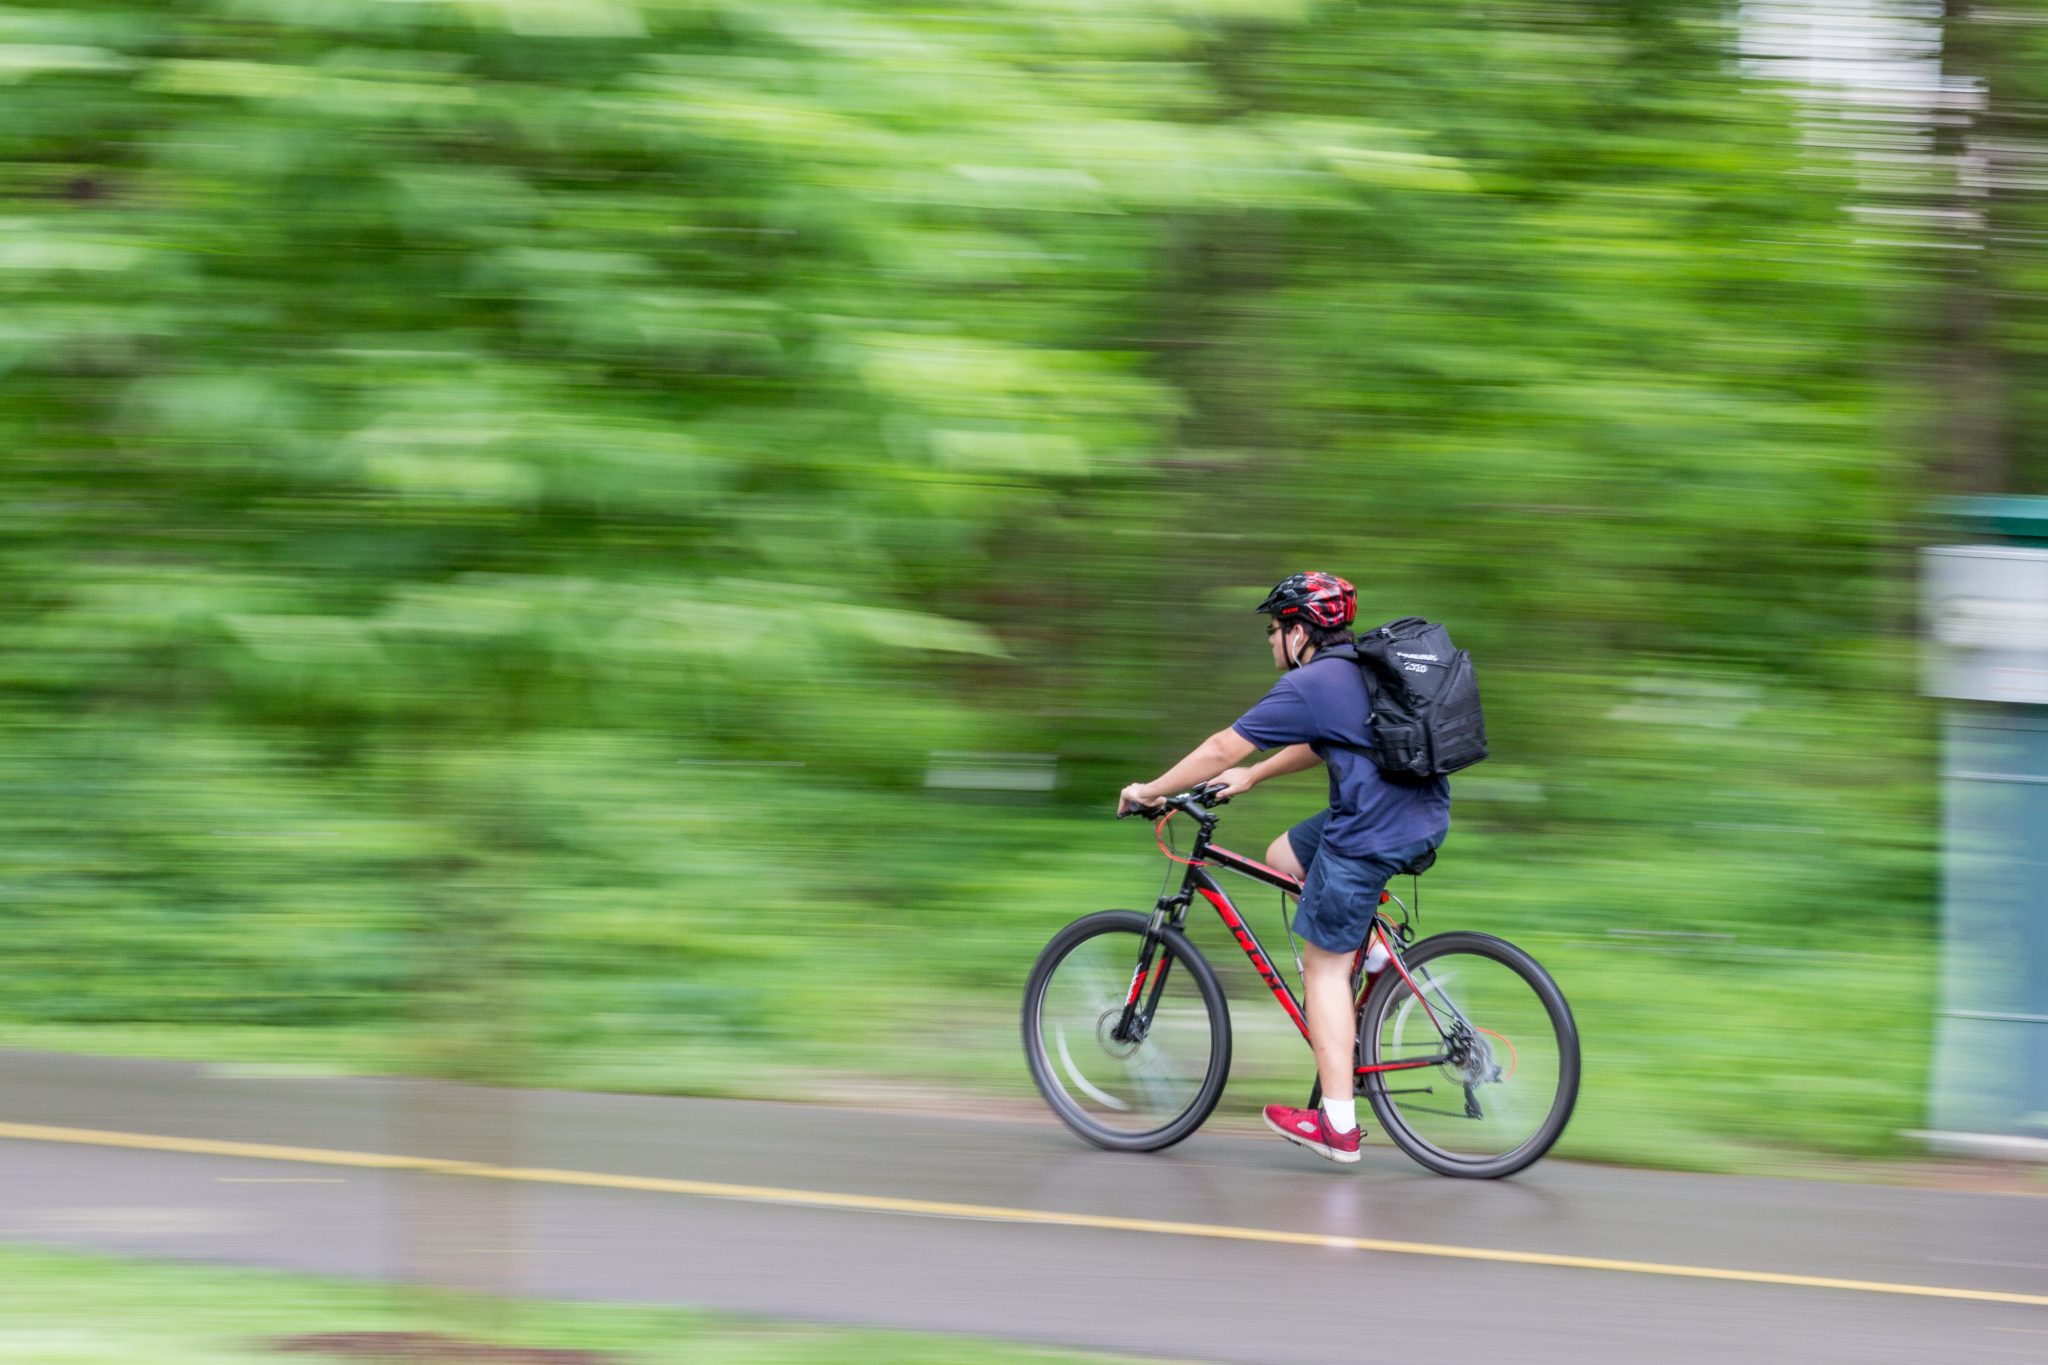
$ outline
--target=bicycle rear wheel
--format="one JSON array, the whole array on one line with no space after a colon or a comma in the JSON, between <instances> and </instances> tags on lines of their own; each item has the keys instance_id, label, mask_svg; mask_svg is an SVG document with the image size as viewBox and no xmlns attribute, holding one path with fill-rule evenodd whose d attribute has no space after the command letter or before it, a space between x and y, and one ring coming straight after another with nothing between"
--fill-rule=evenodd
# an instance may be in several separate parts
<instances>
[{"instance_id":1,"label":"bicycle rear wheel","mask_svg":"<svg viewBox=\"0 0 2048 1365\"><path fill-rule=\"evenodd\" d=\"M1375 983L1361 1012L1360 1050L1364 1065L1377 1066L1432 1059L1428 1065L1368 1073L1360 1086L1389 1137L1417 1162L1444 1175L1492 1179L1522 1170L1546 1153L1562 1133L1574 1107L1581 1069L1575 1024L1561 991L1532 957L1505 941L1479 933L1455 932L1428 938L1401 955L1406 974L1390 968Z\"/></svg>"},{"instance_id":2,"label":"bicycle rear wheel","mask_svg":"<svg viewBox=\"0 0 2048 1365\"><path fill-rule=\"evenodd\" d=\"M1118 1150L1158 1150L1186 1138L1209 1116L1228 1077L1231 1045L1227 1007L1213 970L1179 931L1164 926L1139 991L1141 1026L1137 1038L1115 1037L1139 968L1151 917L1132 911L1102 911L1069 924L1043 950L1026 986L1022 1023L1025 1051L1034 1082L1056 1114L1073 1130L1095 1145Z\"/></svg>"}]
</instances>

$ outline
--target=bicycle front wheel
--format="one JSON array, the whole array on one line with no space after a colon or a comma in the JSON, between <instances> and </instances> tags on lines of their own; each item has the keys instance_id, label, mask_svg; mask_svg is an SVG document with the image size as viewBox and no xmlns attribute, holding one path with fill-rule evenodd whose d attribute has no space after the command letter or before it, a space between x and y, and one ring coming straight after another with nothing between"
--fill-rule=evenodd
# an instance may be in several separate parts
<instances>
[{"instance_id":1,"label":"bicycle front wheel","mask_svg":"<svg viewBox=\"0 0 2048 1365\"><path fill-rule=\"evenodd\" d=\"M1396 1068L1366 1073L1360 1086L1389 1137L1416 1161L1444 1175L1493 1179L1522 1170L1546 1153L1562 1133L1575 1104L1581 1065L1575 1024L1561 991L1532 957L1505 941L1479 933L1455 932L1428 938L1401 955L1405 973L1389 967L1374 984L1361 1011L1360 1052L1365 1066Z\"/></svg>"},{"instance_id":2,"label":"bicycle front wheel","mask_svg":"<svg viewBox=\"0 0 2048 1365\"><path fill-rule=\"evenodd\" d=\"M1075 1132L1100 1147L1131 1151L1158 1150L1186 1138L1210 1115L1225 1086L1230 1063L1229 1020L1222 990L1210 966L1178 930L1162 926L1141 976L1151 917L1132 911L1102 911L1069 924L1044 948L1027 984L1022 1021L1025 1049L1033 1080L1052 1109ZM1117 1036L1135 986L1139 1005L1133 1030Z\"/></svg>"}]
</instances>

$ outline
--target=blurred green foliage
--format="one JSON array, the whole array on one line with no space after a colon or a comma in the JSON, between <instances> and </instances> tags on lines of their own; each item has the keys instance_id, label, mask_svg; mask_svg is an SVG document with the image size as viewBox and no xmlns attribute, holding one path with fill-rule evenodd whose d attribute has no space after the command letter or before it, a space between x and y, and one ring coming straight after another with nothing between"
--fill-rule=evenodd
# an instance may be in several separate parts
<instances>
[{"instance_id":1,"label":"blurred green foliage","mask_svg":"<svg viewBox=\"0 0 2048 1365\"><path fill-rule=\"evenodd\" d=\"M1522 932L1594 1008L1587 1151L1663 1158L1752 1133L1782 1087L1821 1093L1779 1140L1843 1151L1882 1150L1917 1114L1932 795L1904 601L1921 464L1901 386L1933 285L1854 224L1847 162L1799 136L1794 100L1737 68L1725 7L1686 0L1326 4L1201 0L995 0L971 7L765 0L90 0L2 10L0 389L0 1011L23 1041L377 1056L379 1036L437 1039L402 1063L488 1076L691 1090L863 1072L1017 1090L1011 1012L1036 946L1074 913L1149 899L1155 869L1142 833L1102 821L1118 784L1152 776L1266 686L1254 601L1271 580L1310 565L1353 577L1367 615L1445 618L1481 662L1497 757L1461 781L1435 916ZM1609 930L1728 933L1743 962L1610 952ZM1760 1078L1757 1047L1832 1016L1870 1019L1884 1044L1790 1050ZM1232 811L1249 847L1316 805L1314 777ZM947 754L1050 774L1048 791L944 787Z\"/></svg>"}]
</instances>

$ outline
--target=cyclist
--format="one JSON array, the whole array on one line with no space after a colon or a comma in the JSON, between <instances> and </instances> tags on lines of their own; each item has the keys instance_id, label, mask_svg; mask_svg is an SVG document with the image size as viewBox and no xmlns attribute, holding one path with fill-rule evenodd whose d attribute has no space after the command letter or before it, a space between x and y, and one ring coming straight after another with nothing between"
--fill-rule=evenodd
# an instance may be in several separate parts
<instances>
[{"instance_id":1,"label":"cyclist","mask_svg":"<svg viewBox=\"0 0 2048 1365\"><path fill-rule=\"evenodd\" d=\"M1319 1110L1266 1105L1264 1121L1277 1134L1337 1162L1357 1162L1362 1134L1356 1118L1354 1063L1357 1025L1349 978L1353 955L1366 940L1388 879L1442 843L1449 828L1450 798L1446 779L1398 783L1382 775L1369 756L1370 702L1361 670L1348 656L1318 657L1333 647L1351 643L1357 596L1352 584L1329 573L1297 573L1275 586L1256 610L1270 617L1267 633L1280 681L1229 728L1217 732L1153 782L1130 784L1119 795L1118 812L1155 805L1165 795L1220 778L1225 796L1242 794L1269 777L1326 763L1329 773L1329 808L1295 825L1269 847L1268 862L1304 881L1292 928L1306 941L1302 958L1307 1017L1323 1096ZM1234 766L1257 751L1278 750L1252 767Z\"/></svg>"}]
</instances>

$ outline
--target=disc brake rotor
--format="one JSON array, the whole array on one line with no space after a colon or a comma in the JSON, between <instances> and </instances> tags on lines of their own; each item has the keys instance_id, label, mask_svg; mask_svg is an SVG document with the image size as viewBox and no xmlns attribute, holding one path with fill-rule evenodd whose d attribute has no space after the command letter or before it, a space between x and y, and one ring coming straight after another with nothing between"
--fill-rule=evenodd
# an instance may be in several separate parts
<instances>
[{"instance_id":1,"label":"disc brake rotor","mask_svg":"<svg viewBox=\"0 0 2048 1365\"><path fill-rule=\"evenodd\" d=\"M1108 1056L1121 1060L1126 1059L1134 1055L1142 1044L1142 1039L1119 1040L1113 1035L1124 1010L1120 1006L1104 1011L1098 1020L1096 1031L1099 1045Z\"/></svg>"}]
</instances>

